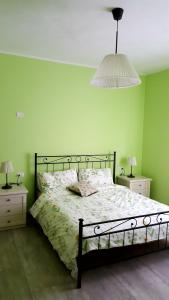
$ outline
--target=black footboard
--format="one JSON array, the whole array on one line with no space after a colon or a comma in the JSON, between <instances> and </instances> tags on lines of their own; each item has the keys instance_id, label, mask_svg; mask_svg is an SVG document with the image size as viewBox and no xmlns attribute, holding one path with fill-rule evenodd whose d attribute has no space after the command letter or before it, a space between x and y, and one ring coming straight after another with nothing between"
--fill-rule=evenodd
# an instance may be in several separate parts
<instances>
[{"instance_id":1,"label":"black footboard","mask_svg":"<svg viewBox=\"0 0 169 300\"><path fill-rule=\"evenodd\" d=\"M81 282L82 272L86 269L100 265L106 264L125 259L165 249L169 247L168 229L169 225L169 210L161 212L118 219L86 224L84 224L83 219L79 219L79 237L78 250L77 265L78 269L77 282L77 288L81 288ZM85 240L89 240L91 239L95 239L97 244L97 249L90 251L84 251L83 244ZM139 230L141 230L142 238L144 234L144 242L138 243L135 241L136 231L139 235ZM120 235L120 246L113 243L112 246L112 240L114 235ZM106 239L106 246L103 250L100 243L102 238ZM90 235L84 233L84 229L88 227L90 230ZM149 235L154 230L152 240Z\"/></svg>"}]
</instances>

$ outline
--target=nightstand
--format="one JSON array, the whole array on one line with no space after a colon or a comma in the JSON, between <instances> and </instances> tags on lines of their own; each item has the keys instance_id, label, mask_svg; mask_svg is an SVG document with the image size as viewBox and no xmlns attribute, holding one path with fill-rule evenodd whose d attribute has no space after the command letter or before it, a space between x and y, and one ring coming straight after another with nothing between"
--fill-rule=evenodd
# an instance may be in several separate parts
<instances>
[{"instance_id":1,"label":"nightstand","mask_svg":"<svg viewBox=\"0 0 169 300\"><path fill-rule=\"evenodd\" d=\"M150 197L150 187L152 179L144 177L145 176L137 176L134 178L130 178L126 176L117 176L117 184L121 184L120 185L126 186L133 191L143 195L143 196Z\"/></svg>"},{"instance_id":2,"label":"nightstand","mask_svg":"<svg viewBox=\"0 0 169 300\"><path fill-rule=\"evenodd\" d=\"M26 188L22 185L21 186L13 185L12 189L5 190L0 187L0 230L4 230L9 229L25 226L26 224L26 210L27 194L28 192Z\"/></svg>"}]
</instances>

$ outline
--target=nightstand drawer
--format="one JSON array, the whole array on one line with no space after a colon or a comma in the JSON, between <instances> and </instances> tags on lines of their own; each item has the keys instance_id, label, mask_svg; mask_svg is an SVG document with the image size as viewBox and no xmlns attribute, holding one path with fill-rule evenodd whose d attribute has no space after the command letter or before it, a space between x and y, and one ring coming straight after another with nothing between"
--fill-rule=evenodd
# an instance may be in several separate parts
<instances>
[{"instance_id":1,"label":"nightstand drawer","mask_svg":"<svg viewBox=\"0 0 169 300\"><path fill-rule=\"evenodd\" d=\"M138 190L131 190L141 195L148 197L149 195L149 191L146 189L142 189Z\"/></svg>"},{"instance_id":2,"label":"nightstand drawer","mask_svg":"<svg viewBox=\"0 0 169 300\"><path fill-rule=\"evenodd\" d=\"M137 192L140 194L146 197L149 197L149 193L150 194L148 190L144 190L144 191Z\"/></svg>"},{"instance_id":3,"label":"nightstand drawer","mask_svg":"<svg viewBox=\"0 0 169 300\"><path fill-rule=\"evenodd\" d=\"M23 207L22 202L18 204L9 203L11 204L4 205L2 206L1 204L0 209L0 216L5 216L3 217L10 215L22 214L23 212Z\"/></svg>"},{"instance_id":4,"label":"nightstand drawer","mask_svg":"<svg viewBox=\"0 0 169 300\"><path fill-rule=\"evenodd\" d=\"M6 217L6 215L4 218L4 216L0 218L0 229L3 228L7 228L13 226L18 226L23 224L24 226L25 222L25 217L24 219L23 215L13 215L15 216L10 216Z\"/></svg>"},{"instance_id":5,"label":"nightstand drawer","mask_svg":"<svg viewBox=\"0 0 169 300\"><path fill-rule=\"evenodd\" d=\"M5 196L0 196L0 209L2 205L3 206L7 206L5 207L9 206L7 207L11 206L12 207L14 205L22 204L22 199L23 199L22 195L9 195Z\"/></svg>"},{"instance_id":6,"label":"nightstand drawer","mask_svg":"<svg viewBox=\"0 0 169 300\"><path fill-rule=\"evenodd\" d=\"M142 181L138 182L133 182L130 184L130 188L135 191L136 190L141 190L147 188L147 182L145 181Z\"/></svg>"}]
</instances>

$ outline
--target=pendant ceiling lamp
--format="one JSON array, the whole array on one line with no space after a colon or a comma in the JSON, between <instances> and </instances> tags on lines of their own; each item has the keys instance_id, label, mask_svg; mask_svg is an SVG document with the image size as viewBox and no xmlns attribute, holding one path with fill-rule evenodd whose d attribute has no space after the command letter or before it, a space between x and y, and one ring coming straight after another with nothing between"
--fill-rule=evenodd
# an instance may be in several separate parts
<instances>
[{"instance_id":1,"label":"pendant ceiling lamp","mask_svg":"<svg viewBox=\"0 0 169 300\"><path fill-rule=\"evenodd\" d=\"M115 50L115 54L110 54L104 57L103 61L102 61L97 70L91 82L92 85L97 87L106 88L125 88L135 86L141 83L141 81L137 73L129 60L126 55L117 53L118 47L118 21L122 19L123 12L123 8L114 8L112 11L113 17L116 22L117 20L116 41Z\"/></svg>"}]
</instances>

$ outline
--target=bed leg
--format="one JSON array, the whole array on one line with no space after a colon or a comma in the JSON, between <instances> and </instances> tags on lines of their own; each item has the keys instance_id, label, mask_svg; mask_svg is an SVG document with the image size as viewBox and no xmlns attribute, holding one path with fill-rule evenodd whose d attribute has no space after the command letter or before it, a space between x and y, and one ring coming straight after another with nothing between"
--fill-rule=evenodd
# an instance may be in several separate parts
<instances>
[{"instance_id":1,"label":"bed leg","mask_svg":"<svg viewBox=\"0 0 169 300\"><path fill-rule=\"evenodd\" d=\"M81 268L78 267L77 281L77 289L80 289L81 287Z\"/></svg>"},{"instance_id":2,"label":"bed leg","mask_svg":"<svg viewBox=\"0 0 169 300\"><path fill-rule=\"evenodd\" d=\"M82 254L82 248L83 232L83 219L79 219L79 235L78 250L77 265L78 270L77 279L77 288L81 288L81 284L82 268L81 264Z\"/></svg>"}]
</instances>

